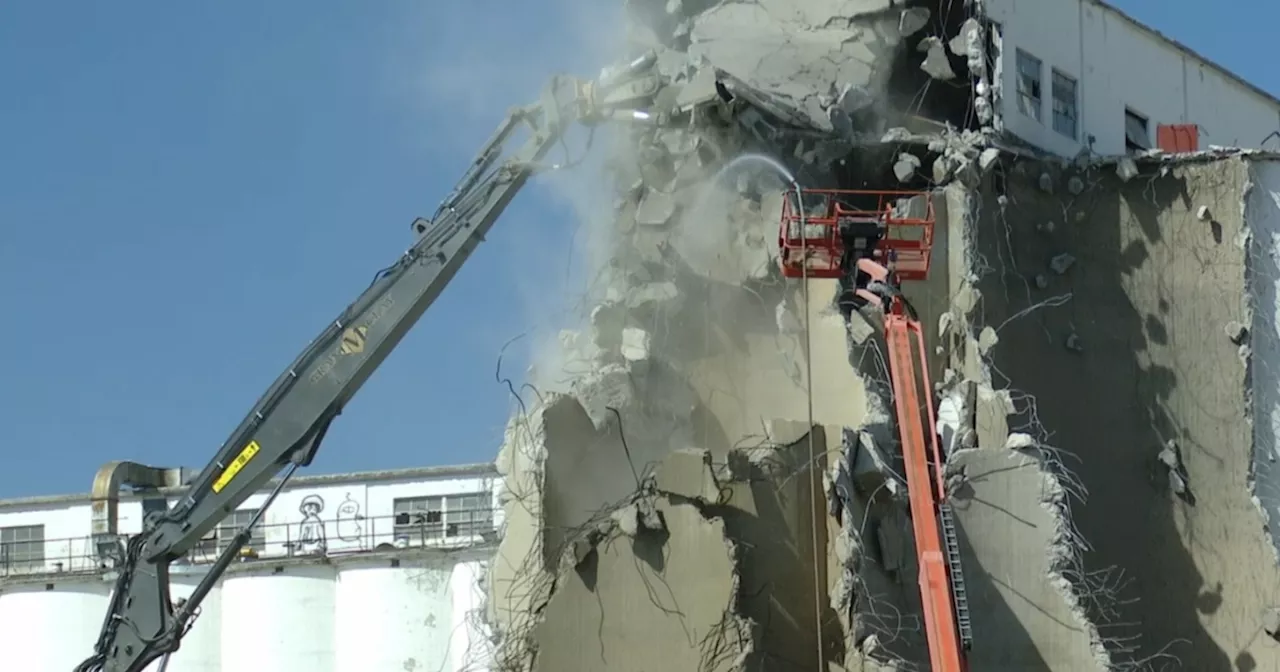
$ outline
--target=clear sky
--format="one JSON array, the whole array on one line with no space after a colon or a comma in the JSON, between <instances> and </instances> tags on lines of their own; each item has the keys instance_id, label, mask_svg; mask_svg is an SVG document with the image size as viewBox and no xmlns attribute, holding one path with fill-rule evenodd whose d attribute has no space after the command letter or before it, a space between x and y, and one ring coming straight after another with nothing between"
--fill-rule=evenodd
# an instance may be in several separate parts
<instances>
[{"instance_id":1,"label":"clear sky","mask_svg":"<svg viewBox=\"0 0 1280 672\"><path fill-rule=\"evenodd\" d=\"M412 2L407 0L181 3L12 0L0 4L0 286L5 328L0 330L0 498L87 490L99 465L120 458L167 466L203 466L267 386L309 341L411 242L410 221L434 211L508 107L531 101L547 76L561 70L591 75L614 31L607 0ZM564 193L536 184L517 200L472 261L334 425L312 471L318 473L492 460L511 402L493 377L497 355L506 340L532 329L558 326L570 284L560 276L577 219ZM1280 5L1256 0L1214 13L1180 0L1117 0L1120 7L1270 91L1280 92L1280 76L1265 56ZM504 366L517 377L528 363L526 348Z\"/></svg>"}]
</instances>

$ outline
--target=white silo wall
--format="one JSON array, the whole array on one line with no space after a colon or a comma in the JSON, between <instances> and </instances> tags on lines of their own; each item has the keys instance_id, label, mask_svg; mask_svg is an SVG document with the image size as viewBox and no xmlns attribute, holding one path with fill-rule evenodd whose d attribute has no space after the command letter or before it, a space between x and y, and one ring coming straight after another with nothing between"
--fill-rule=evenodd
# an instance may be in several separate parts
<instances>
[{"instance_id":1,"label":"white silo wall","mask_svg":"<svg viewBox=\"0 0 1280 672\"><path fill-rule=\"evenodd\" d=\"M221 587L215 587L203 600L195 622L181 642L179 651L173 655L165 672L221 672L222 631L221 626ZM171 599L176 600L189 597L202 575L182 575L174 573L171 577ZM158 672L160 666L158 661L147 668L149 672Z\"/></svg>"},{"instance_id":2,"label":"white silo wall","mask_svg":"<svg viewBox=\"0 0 1280 672\"><path fill-rule=\"evenodd\" d=\"M269 567L263 572L229 574L223 581L221 591L222 639L221 670L261 670L275 672L331 672L334 668L335 569L328 566L293 566L274 574Z\"/></svg>"},{"instance_id":3,"label":"white silo wall","mask_svg":"<svg viewBox=\"0 0 1280 672\"><path fill-rule=\"evenodd\" d=\"M372 672L376 670L403 670L436 672L446 669L451 632L457 625L451 622L452 611L449 596L451 563L415 561L405 557L397 568L385 559L378 564L346 564L338 574L336 597L336 659L335 672Z\"/></svg>"},{"instance_id":4,"label":"white silo wall","mask_svg":"<svg viewBox=\"0 0 1280 672\"><path fill-rule=\"evenodd\" d=\"M110 583L67 582L54 584L48 590L45 584L5 587L0 594L0 669L28 672L68 672L91 654L105 617L110 588Z\"/></svg>"},{"instance_id":5,"label":"white silo wall","mask_svg":"<svg viewBox=\"0 0 1280 672\"><path fill-rule=\"evenodd\" d=\"M492 658L492 653L483 615L485 593L482 583L485 571L483 563L476 561L456 563L451 574L450 591L453 627L451 631L449 648L450 672L488 672Z\"/></svg>"}]
</instances>

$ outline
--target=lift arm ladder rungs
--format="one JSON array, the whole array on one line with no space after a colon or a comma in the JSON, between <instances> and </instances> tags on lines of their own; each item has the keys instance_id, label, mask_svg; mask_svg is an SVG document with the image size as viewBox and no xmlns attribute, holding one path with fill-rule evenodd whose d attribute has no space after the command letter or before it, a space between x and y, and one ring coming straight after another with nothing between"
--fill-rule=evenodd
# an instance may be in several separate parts
<instances>
[{"instance_id":1,"label":"lift arm ladder rungs","mask_svg":"<svg viewBox=\"0 0 1280 672\"><path fill-rule=\"evenodd\" d=\"M919 579L931 668L935 672L964 672L967 668L957 620L957 612L940 528L939 509L945 493L941 472L942 458L937 434L932 430L936 423L922 330L918 321L909 318L896 305L885 312L885 327L897 418L904 460L913 528L919 562Z\"/></svg>"}]
</instances>

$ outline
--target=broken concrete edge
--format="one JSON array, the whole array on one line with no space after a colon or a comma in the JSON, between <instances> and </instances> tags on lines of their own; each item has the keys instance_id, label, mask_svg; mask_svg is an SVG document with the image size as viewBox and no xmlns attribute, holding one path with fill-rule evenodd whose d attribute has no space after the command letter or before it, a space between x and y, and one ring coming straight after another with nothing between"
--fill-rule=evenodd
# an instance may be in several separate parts
<instances>
[{"instance_id":1,"label":"broken concrete edge","mask_svg":"<svg viewBox=\"0 0 1280 672\"><path fill-rule=\"evenodd\" d=\"M1046 575L1075 618L1077 624L1088 636L1096 663L1101 670L1113 669L1115 664L1098 625L1090 618L1086 605L1087 587L1080 582L1086 575L1083 563L1083 552L1089 546L1076 530L1073 523L1072 498L1082 504L1087 496L1083 489L1070 487L1077 480L1061 458L1061 452L1047 443L1048 434L1042 431L1031 446L1023 447L1019 444L1011 450L1032 462L1044 481L1039 505L1051 515L1054 525L1051 541L1046 548ZM979 327L974 321L981 311L974 305L964 310L952 309L948 329L959 338L938 338L943 348L960 350L943 353L962 373L956 384L971 383L993 389L990 357L996 343L985 349L985 353L969 352L979 348ZM963 232L956 243L959 247L959 268L951 271L962 279L961 285L975 289L982 272L980 259L971 243L977 233L978 201L967 191L948 195L948 208L959 206ZM966 450L1010 450L1007 438L1001 447L962 448L957 454ZM1023 401L1031 406L1023 409L1035 417L1035 400L1024 395ZM1002 398L1011 398L1016 390L1009 388L996 392ZM950 222L958 221L953 211Z\"/></svg>"},{"instance_id":2,"label":"broken concrete edge","mask_svg":"<svg viewBox=\"0 0 1280 672\"><path fill-rule=\"evenodd\" d=\"M509 421L505 441L496 463L501 481L500 501L510 521L522 512L534 520L524 526L531 535L523 558L502 557L502 546L493 563L507 563L505 580L489 571L486 581L506 581L506 586L489 585L482 615L494 649L491 655L494 669L506 672L531 672L537 669L541 641L539 635L547 611L572 573L588 571L588 563L604 552L614 551L613 544L652 535L663 545L670 543L670 512L676 507L691 507L699 518L712 524L725 545L725 552L731 567L740 567L746 550L728 535L725 521L730 510L723 508L721 480L707 450L675 449L631 492L618 501L600 508L584 523L571 530L548 557L544 550L546 529L541 510L547 453L546 412L564 401L582 406L576 395L549 393ZM761 625L743 613L739 571L732 572L729 603L725 605L722 618L699 646L722 663L728 655L734 660L727 669L742 669L761 641ZM745 483L749 480L724 473L725 480Z\"/></svg>"},{"instance_id":3,"label":"broken concrete edge","mask_svg":"<svg viewBox=\"0 0 1280 672\"><path fill-rule=\"evenodd\" d=\"M539 560L542 556L542 534L533 529L528 554L519 560L503 556L503 548L500 544L489 566L481 616L484 626L488 629L493 646L492 659L495 669L505 672L524 672L533 666L527 654L536 646L532 635L538 619L531 614L540 612L554 591L555 577L543 571ZM512 525L521 513L540 519L541 496L545 475L546 452L535 448L543 446L545 435L544 411L550 406L546 398L540 398L531 408L523 407L509 419L495 464L498 475L498 504L503 510L503 520L499 527L499 538L505 540ZM498 585L505 581L521 584L519 590ZM560 395L549 395L552 400Z\"/></svg>"},{"instance_id":4,"label":"broken concrete edge","mask_svg":"<svg viewBox=\"0 0 1280 672\"><path fill-rule=\"evenodd\" d=\"M1245 326L1245 334L1237 339L1228 332L1228 337L1239 346L1245 370L1243 396L1245 418L1250 430L1250 445L1249 468L1246 477L1246 488L1249 499L1261 518L1263 533L1269 543L1274 561L1280 566L1280 539L1274 530L1272 517L1259 492L1259 485L1256 472L1260 459L1274 460L1274 454L1263 454L1275 451L1275 446L1261 446L1254 425L1262 410L1264 418L1267 411L1256 407L1257 401L1252 389L1255 379L1255 363L1252 349L1249 343L1248 329L1258 327L1259 312L1256 305L1257 293L1253 289L1257 281L1254 254L1246 253L1243 267L1244 285L1247 289L1242 298L1241 320ZM1253 229L1257 219L1249 212L1251 199L1256 188L1253 168L1249 166L1242 189L1240 209L1241 221L1245 223L1240 239L1235 242L1247 251L1255 244L1257 238ZM1268 154L1240 152L1242 160L1252 157L1275 158ZM1265 309L1260 313L1265 316Z\"/></svg>"}]
</instances>

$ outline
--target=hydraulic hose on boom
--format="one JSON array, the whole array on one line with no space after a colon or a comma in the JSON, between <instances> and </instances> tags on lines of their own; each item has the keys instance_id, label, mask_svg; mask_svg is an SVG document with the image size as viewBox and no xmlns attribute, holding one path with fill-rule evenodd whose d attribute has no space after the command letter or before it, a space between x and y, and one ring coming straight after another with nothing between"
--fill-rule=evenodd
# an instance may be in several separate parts
<instances>
[{"instance_id":1,"label":"hydraulic hose on boom","mask_svg":"<svg viewBox=\"0 0 1280 672\"><path fill-rule=\"evenodd\" d=\"M631 76L652 65L654 55L648 54L592 83L561 76L551 79L538 104L512 110L432 218L413 222L418 241L393 264L377 274L372 284L332 322L274 382L173 508L145 520L143 533L129 538L120 553L115 586L94 654L76 668L77 672L139 672L162 657L161 671L191 625L201 603L249 539L252 528L298 467L309 466L331 422L448 284L527 180L544 167L539 163L574 121L590 125L611 119L647 121L648 113L632 108L652 86ZM169 568L254 493L283 472L253 520L236 534L189 596L176 605L171 602ZM506 146L520 129L528 130L528 138L516 152L506 155Z\"/></svg>"},{"instance_id":2,"label":"hydraulic hose on boom","mask_svg":"<svg viewBox=\"0 0 1280 672\"><path fill-rule=\"evenodd\" d=\"M784 201L779 241L781 269L786 278L850 278L854 306L877 306L883 315L897 426L901 443L919 571L918 577L931 669L935 672L966 672L966 653L972 641L967 599L954 523L946 496L943 472L945 463L938 437L923 331L914 310L899 289L902 280L923 280L928 274L934 222L931 197L923 192L877 192L842 190L790 191Z\"/></svg>"}]
</instances>

